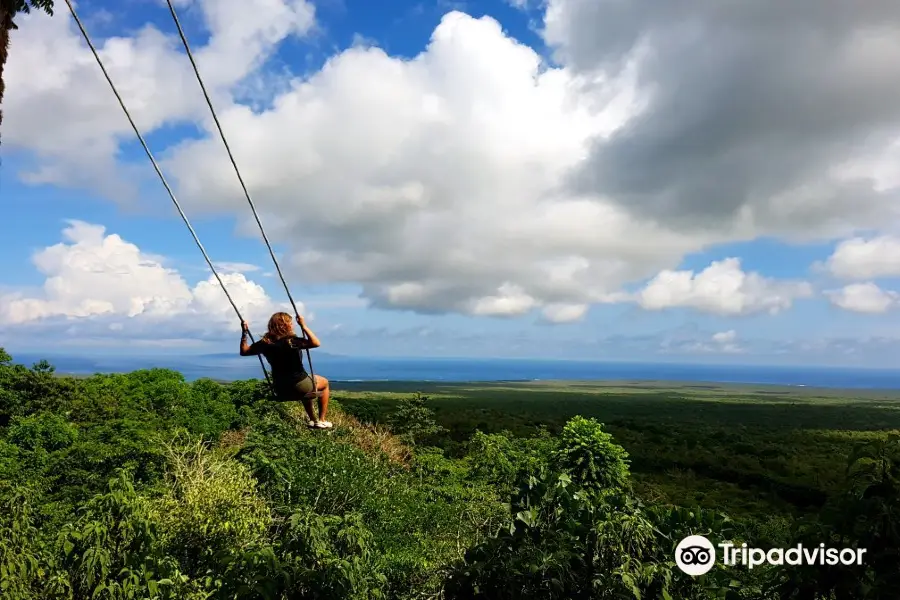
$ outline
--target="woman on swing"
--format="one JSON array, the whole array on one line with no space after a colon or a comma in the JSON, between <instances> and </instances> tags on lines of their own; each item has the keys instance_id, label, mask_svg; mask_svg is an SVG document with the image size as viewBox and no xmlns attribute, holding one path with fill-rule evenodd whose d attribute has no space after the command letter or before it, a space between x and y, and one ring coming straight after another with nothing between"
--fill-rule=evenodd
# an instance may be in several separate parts
<instances>
[{"instance_id":1,"label":"woman on swing","mask_svg":"<svg viewBox=\"0 0 900 600\"><path fill-rule=\"evenodd\" d=\"M327 429L332 427L332 423L326 420L330 389L328 380L320 375L315 375L315 381L304 369L301 351L305 349L319 347L321 343L314 333L307 328L303 317L297 315L297 322L306 337L296 337L293 327L293 320L289 314L282 312L271 315L266 334L252 345L248 343L249 326L246 321L242 321L242 334L240 348L240 356L253 356L262 354L270 365L272 377L277 399L281 401L302 401L309 420L309 428ZM313 410L313 399L318 395L318 420Z\"/></svg>"}]
</instances>

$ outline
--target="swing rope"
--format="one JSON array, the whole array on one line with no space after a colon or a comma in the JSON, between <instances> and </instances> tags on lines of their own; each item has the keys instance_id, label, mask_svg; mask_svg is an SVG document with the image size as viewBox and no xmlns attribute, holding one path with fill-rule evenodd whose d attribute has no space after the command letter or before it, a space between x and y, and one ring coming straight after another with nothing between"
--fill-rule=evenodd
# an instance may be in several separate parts
<instances>
[{"instance_id":1,"label":"swing rope","mask_svg":"<svg viewBox=\"0 0 900 600\"><path fill-rule=\"evenodd\" d=\"M176 26L183 45L212 116L220 137L222 141L246 199L250 207L263 239L294 312L295 317L299 320L300 316L296 305L267 235L250 194L241 174L222 127L195 60L186 36L171 0L166 0L172 18ZM309 349L307 346L306 355L311 378L314 383L314 395L318 390ZM305 339L309 339L305 331L301 331Z\"/></svg>"},{"instance_id":2,"label":"swing rope","mask_svg":"<svg viewBox=\"0 0 900 600\"><path fill-rule=\"evenodd\" d=\"M190 232L195 243L201 252L206 262L235 312L239 320L243 321L240 311L229 293L222 279L213 264L183 210L139 130L117 89L111 79L104 65L84 26L78 16L70 0L65 0L74 20L91 51L105 78L117 99L133 130L183 221ZM273 386L262 358L258 355L259 361L269 387ZM255 342L252 333L248 332L252 342Z\"/></svg>"}]
</instances>

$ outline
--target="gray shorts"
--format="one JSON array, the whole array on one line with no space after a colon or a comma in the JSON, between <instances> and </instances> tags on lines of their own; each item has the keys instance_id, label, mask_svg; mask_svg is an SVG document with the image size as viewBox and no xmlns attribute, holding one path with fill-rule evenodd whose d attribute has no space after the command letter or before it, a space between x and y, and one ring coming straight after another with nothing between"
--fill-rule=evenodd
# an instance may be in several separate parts
<instances>
[{"instance_id":1,"label":"gray shorts","mask_svg":"<svg viewBox=\"0 0 900 600\"><path fill-rule=\"evenodd\" d=\"M308 374L305 378L293 384L282 387L278 390L278 399L281 401L302 401L308 395L315 391L315 386L311 377Z\"/></svg>"}]
</instances>

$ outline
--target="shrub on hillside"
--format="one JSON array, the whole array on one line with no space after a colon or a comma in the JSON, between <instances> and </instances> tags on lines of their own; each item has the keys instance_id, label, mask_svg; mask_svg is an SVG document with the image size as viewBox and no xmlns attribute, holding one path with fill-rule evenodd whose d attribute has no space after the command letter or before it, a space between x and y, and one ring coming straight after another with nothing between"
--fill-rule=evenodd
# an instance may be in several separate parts
<instances>
[{"instance_id":1,"label":"shrub on hillside","mask_svg":"<svg viewBox=\"0 0 900 600\"><path fill-rule=\"evenodd\" d=\"M887 600L896 598L900 585L900 496L900 434L895 433L876 441L859 444L847 462L845 487L841 494L834 496L817 519L802 519L794 522L792 538L811 548L828 539L830 546L865 549L863 565L830 565L826 572L815 566L803 566L773 573L768 588L781 597L817 597L839 600Z\"/></svg>"},{"instance_id":2,"label":"shrub on hillside","mask_svg":"<svg viewBox=\"0 0 900 600\"><path fill-rule=\"evenodd\" d=\"M597 499L574 484L567 474L546 471L521 482L521 489L511 500L508 522L496 535L466 552L464 560L450 577L447 590L449 599L474 598L516 600L530 598L622 598L647 589L661 573L660 565L646 564L641 560L652 550L653 538L652 525L622 497L615 505Z\"/></svg>"},{"instance_id":3,"label":"shrub on hillside","mask_svg":"<svg viewBox=\"0 0 900 600\"><path fill-rule=\"evenodd\" d=\"M343 516L330 515L324 516L301 510L292 516L280 542L279 549L288 559L293 575L289 593L310 600L329 600L333 598L345 598L349 600L373 600L383 598L387 580L383 573L383 565L374 546L373 537L358 513L349 513Z\"/></svg>"},{"instance_id":4,"label":"shrub on hillside","mask_svg":"<svg viewBox=\"0 0 900 600\"><path fill-rule=\"evenodd\" d=\"M166 555L159 541L159 523L154 514L150 500L136 492L129 473L121 471L117 478L110 480L107 492L94 497L84 506L78 519L64 527L59 537L58 553L62 557L60 562L74 598L91 598L104 597L116 600L151 598L155 600L200 600L209 597L203 593L201 582L191 580L182 573L176 560Z\"/></svg>"},{"instance_id":5,"label":"shrub on hillside","mask_svg":"<svg viewBox=\"0 0 900 600\"><path fill-rule=\"evenodd\" d=\"M35 495L33 491L19 486L1 485L0 490L0 592L3 600L50 600L67 597L68 579L56 566L52 550L45 536L37 526L33 506Z\"/></svg>"},{"instance_id":6,"label":"shrub on hillside","mask_svg":"<svg viewBox=\"0 0 900 600\"><path fill-rule=\"evenodd\" d=\"M357 514L371 533L373 551L377 553L386 579L384 593L393 599L438 593L444 570L458 557L461 550L477 540L498 519L499 501L494 491L482 483L471 481L466 468L433 452L421 452L410 470L392 463L385 456L365 453L338 433L298 431L273 415L265 419L251 432L238 456L249 466L260 483L260 489L280 517L289 517L299 510L327 517Z\"/></svg>"},{"instance_id":7,"label":"shrub on hillside","mask_svg":"<svg viewBox=\"0 0 900 600\"><path fill-rule=\"evenodd\" d=\"M464 461L468 466L472 475L494 486L503 497L509 497L515 490L517 480L535 474L548 465L550 458L558 448L558 440L545 432L541 435L529 438L516 438L507 433L488 434L476 431L466 446Z\"/></svg>"},{"instance_id":8,"label":"shrub on hillside","mask_svg":"<svg viewBox=\"0 0 900 600\"><path fill-rule=\"evenodd\" d=\"M200 442L178 439L167 447L167 466L165 493L153 503L153 512L160 528L160 540L168 555L177 557L186 571L197 572L214 568L219 559L232 553L239 553L263 544L272 521L268 506L256 491L256 482L245 465L204 447Z\"/></svg>"}]
</instances>

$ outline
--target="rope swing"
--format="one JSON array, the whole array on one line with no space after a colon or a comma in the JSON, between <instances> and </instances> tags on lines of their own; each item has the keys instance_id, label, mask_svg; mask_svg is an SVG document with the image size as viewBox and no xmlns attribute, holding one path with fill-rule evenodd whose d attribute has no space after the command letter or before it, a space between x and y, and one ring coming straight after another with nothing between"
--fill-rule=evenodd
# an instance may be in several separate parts
<instances>
[{"instance_id":1,"label":"rope swing","mask_svg":"<svg viewBox=\"0 0 900 600\"><path fill-rule=\"evenodd\" d=\"M260 219L232 152L195 60L186 36L171 0L166 0L169 10L195 74L222 141L247 201L250 207L263 239L294 312L298 320L300 316L297 307ZM314 373L309 346L306 350L307 361L311 378L314 383L314 390L318 390L317 381ZM304 330L302 331L304 338L309 339Z\"/></svg>"},{"instance_id":2,"label":"rope swing","mask_svg":"<svg viewBox=\"0 0 900 600\"><path fill-rule=\"evenodd\" d=\"M240 321L244 320L222 279L214 266L166 179L107 71L83 24L77 14L70 0L65 1L74 20L131 126L159 178L196 244ZM282 283L294 309L295 316L299 318L299 313L258 215L241 176L197 68L185 36L171 2L167 0L171 13L209 106L227 151L261 232ZM261 355L257 355L268 385L272 389L272 382ZM309 350L307 347L307 357L310 368L310 374L315 382ZM250 333L251 342L255 342L252 333Z\"/></svg>"}]
</instances>

